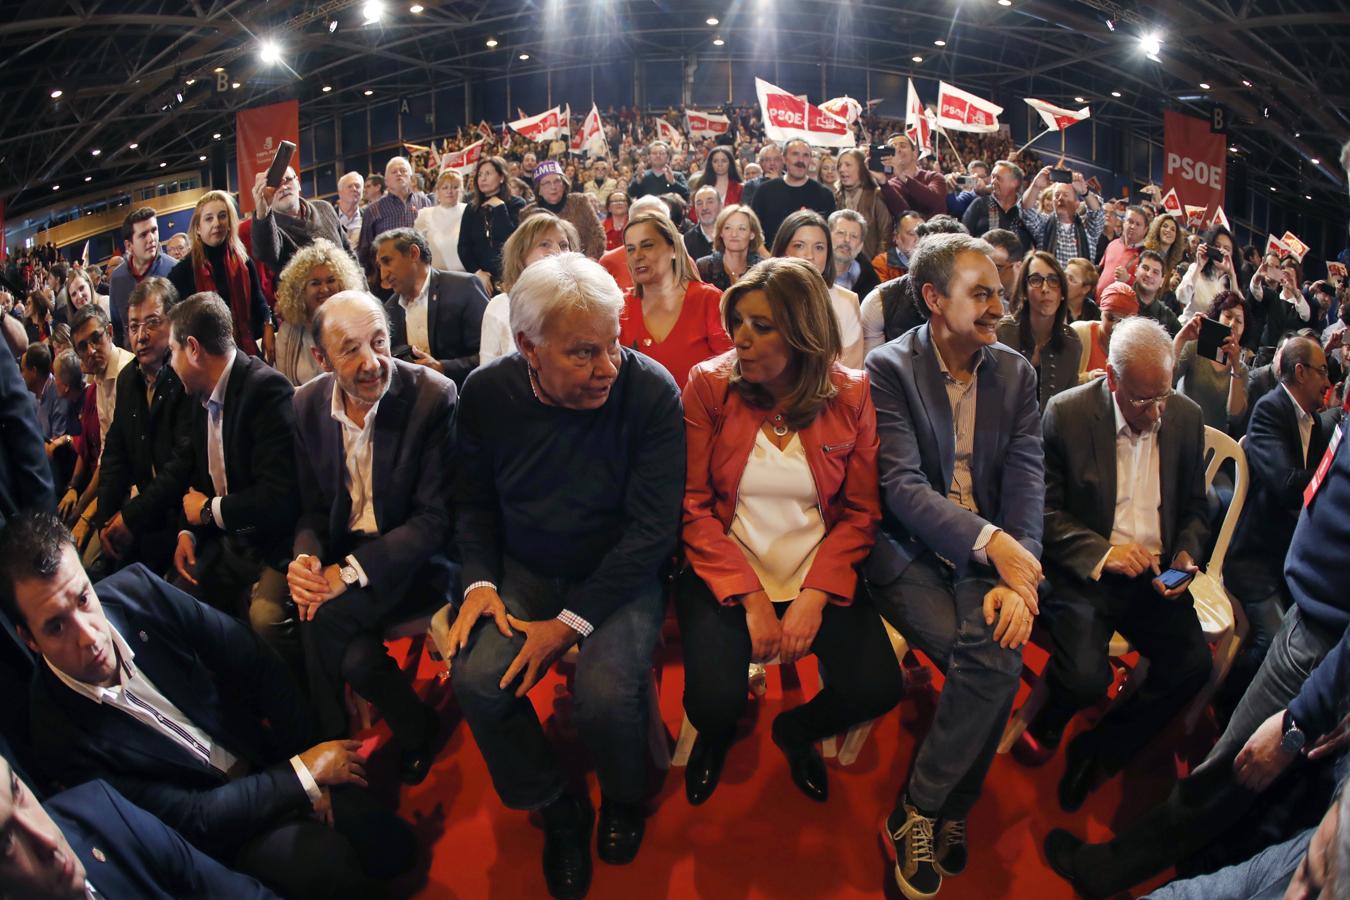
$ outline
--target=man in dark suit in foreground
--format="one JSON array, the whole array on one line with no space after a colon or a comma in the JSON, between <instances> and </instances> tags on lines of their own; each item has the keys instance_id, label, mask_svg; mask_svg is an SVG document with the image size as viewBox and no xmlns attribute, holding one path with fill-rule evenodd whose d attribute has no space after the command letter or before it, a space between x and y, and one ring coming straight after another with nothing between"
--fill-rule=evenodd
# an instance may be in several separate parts
<instances>
[{"instance_id":1,"label":"man in dark suit in foreground","mask_svg":"<svg viewBox=\"0 0 1350 900\"><path fill-rule=\"evenodd\" d=\"M1030 737L1019 746L1018 759L1033 765L1045 762L1058 746L1064 728L1075 712L1103 698L1112 678L1107 648L1117 630L1151 663L1143 685L1091 730L1073 740L1058 793L1061 807L1074 812L1097 785L1120 770L1203 685L1213 665L1188 589L1189 577L1172 587L1158 579L1165 569L1194 575L1205 552L1208 534L1203 421L1197 404L1172 391L1173 350L1164 327L1150 319L1138 316L1118 325L1112 335L1107 377L1062 393L1048 405L1043 422L1046 462L1045 563L1052 592L1045 609L1051 636L1051 655L1044 674L1050 687L1050 702L1026 731Z\"/></svg>"},{"instance_id":2,"label":"man in dark suit in foreground","mask_svg":"<svg viewBox=\"0 0 1350 900\"><path fill-rule=\"evenodd\" d=\"M946 678L932 727L920 746L910 780L885 824L888 851L894 851L896 880L907 897L933 896L944 878L959 875L967 866L966 820L978 797L1019 684L1021 653L1036 614L1044 484L1035 372L1020 354L996 342L996 327L1004 313L992 245L964 234L938 234L918 243L909 273L925 323L869 354L866 363L877 413L882 525L866 571L874 603L882 615L944 671Z\"/></svg>"},{"instance_id":3,"label":"man in dark suit in foreground","mask_svg":"<svg viewBox=\"0 0 1350 900\"><path fill-rule=\"evenodd\" d=\"M0 894L13 900L88 900L91 896L106 900L172 900L189 897L241 900L276 900L276 895L251 878L232 872L185 841L180 834L128 801L103 781L90 782L52 797L43 804L4 758L0 756L0 835L8 835L9 847L0 868Z\"/></svg>"},{"instance_id":4,"label":"man in dark suit in foreground","mask_svg":"<svg viewBox=\"0 0 1350 900\"><path fill-rule=\"evenodd\" d=\"M469 373L478 366L482 316L489 300L480 279L468 273L448 272L432 269L429 243L421 234L410 228L396 228L375 237L373 254L378 265L382 284L395 292L386 305L390 323L391 353L396 357L433 369L461 386Z\"/></svg>"},{"instance_id":5,"label":"man in dark suit in foreground","mask_svg":"<svg viewBox=\"0 0 1350 900\"><path fill-rule=\"evenodd\" d=\"M38 428L33 400L26 388L16 361L5 343L0 341L0 525L24 509L54 509L56 504L50 467L44 449L43 437Z\"/></svg>"},{"instance_id":6,"label":"man in dark suit in foreground","mask_svg":"<svg viewBox=\"0 0 1350 900\"><path fill-rule=\"evenodd\" d=\"M314 316L316 354L324 372L295 393L297 466L302 512L286 579L303 623L309 681L322 736L341 736L348 724L341 696L345 682L378 707L402 746L401 777L408 783L419 783L429 770L439 721L434 711L419 702L408 681L385 651L381 629L398 618L437 610L458 596L458 566L446 556L450 540L450 426L456 395L454 383L430 369L391 358L386 312L374 297L361 292L342 292L328 299Z\"/></svg>"},{"instance_id":7,"label":"man in dark suit in foreground","mask_svg":"<svg viewBox=\"0 0 1350 900\"><path fill-rule=\"evenodd\" d=\"M390 878L412 866L414 837L394 815L371 807L362 790L366 776L355 740L309 744L310 718L282 661L240 622L182 593L137 563L91 586L66 529L52 514L24 514L0 534L0 607L15 622L19 635L40 658L30 691L34 756L58 783L69 785L100 777L205 852L291 897L363 896L375 880Z\"/></svg>"}]
</instances>

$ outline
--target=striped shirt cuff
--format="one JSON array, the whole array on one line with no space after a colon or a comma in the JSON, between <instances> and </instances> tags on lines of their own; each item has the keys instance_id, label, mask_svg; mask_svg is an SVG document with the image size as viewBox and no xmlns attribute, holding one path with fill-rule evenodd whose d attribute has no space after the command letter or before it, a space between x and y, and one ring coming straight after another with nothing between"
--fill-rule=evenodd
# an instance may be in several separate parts
<instances>
[{"instance_id":1,"label":"striped shirt cuff","mask_svg":"<svg viewBox=\"0 0 1350 900\"><path fill-rule=\"evenodd\" d=\"M565 609L560 612L556 618L563 623L577 632L583 637L587 637L594 631L594 627L587 621L569 610Z\"/></svg>"},{"instance_id":2,"label":"striped shirt cuff","mask_svg":"<svg viewBox=\"0 0 1350 900\"><path fill-rule=\"evenodd\" d=\"M496 585L492 581L484 580L480 580L468 585L463 592L462 599L466 599L469 594L476 589L482 587L486 587L496 591Z\"/></svg>"}]
</instances>

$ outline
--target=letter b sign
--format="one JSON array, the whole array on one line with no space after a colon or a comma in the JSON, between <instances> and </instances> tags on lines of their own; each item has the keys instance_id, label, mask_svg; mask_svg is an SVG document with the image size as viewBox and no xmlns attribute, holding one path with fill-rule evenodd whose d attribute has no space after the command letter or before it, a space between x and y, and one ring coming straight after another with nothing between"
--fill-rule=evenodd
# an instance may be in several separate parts
<instances>
[{"instance_id":1,"label":"letter b sign","mask_svg":"<svg viewBox=\"0 0 1350 900\"><path fill-rule=\"evenodd\" d=\"M1229 121L1228 109L1220 104L1214 104L1211 109L1211 132L1215 134L1226 134L1228 129Z\"/></svg>"}]
</instances>

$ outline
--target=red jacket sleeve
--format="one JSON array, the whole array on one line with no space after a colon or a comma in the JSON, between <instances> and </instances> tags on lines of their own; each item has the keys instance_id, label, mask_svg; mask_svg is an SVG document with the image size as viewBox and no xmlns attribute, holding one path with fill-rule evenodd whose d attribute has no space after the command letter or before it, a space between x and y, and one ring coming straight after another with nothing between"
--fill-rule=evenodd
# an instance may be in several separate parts
<instances>
[{"instance_id":1,"label":"red jacket sleeve","mask_svg":"<svg viewBox=\"0 0 1350 900\"><path fill-rule=\"evenodd\" d=\"M721 603L731 603L735 597L762 589L762 585L740 547L728 535L715 510L716 496L711 463L716 434L714 411L718 404L715 394L720 378L701 365L693 370L683 392L687 455L686 484L683 519L683 539L686 559Z\"/></svg>"},{"instance_id":2,"label":"red jacket sleeve","mask_svg":"<svg viewBox=\"0 0 1350 900\"><path fill-rule=\"evenodd\" d=\"M727 333L722 319L720 303L721 292L711 285L698 284L697 289L702 292L705 314L705 329L711 356L719 356L733 348L733 342Z\"/></svg>"},{"instance_id":3,"label":"red jacket sleeve","mask_svg":"<svg viewBox=\"0 0 1350 900\"><path fill-rule=\"evenodd\" d=\"M803 582L803 588L813 588L831 594L831 602L847 605L852 603L857 588L857 567L869 555L875 540L876 528L881 516L877 462L879 444L875 412L866 375L862 379L862 402L857 408L854 444L848 455L840 499L842 504L842 513L829 529ZM830 498L821 498L822 504L830 503Z\"/></svg>"}]
</instances>

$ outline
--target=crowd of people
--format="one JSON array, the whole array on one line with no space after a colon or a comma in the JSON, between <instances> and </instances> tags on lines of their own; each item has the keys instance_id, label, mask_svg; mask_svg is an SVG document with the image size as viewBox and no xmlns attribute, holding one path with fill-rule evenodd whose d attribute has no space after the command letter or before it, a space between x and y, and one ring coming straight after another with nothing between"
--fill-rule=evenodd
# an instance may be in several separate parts
<instances>
[{"instance_id":1,"label":"crowd of people","mask_svg":"<svg viewBox=\"0 0 1350 900\"><path fill-rule=\"evenodd\" d=\"M816 743L889 713L910 678L886 633L890 626L944 675L935 714L883 829L898 888L908 898L930 898L982 855L966 836L1018 691L1027 641L1045 645L1047 699L1011 750L1023 766L1044 766L1066 743L1057 803L1070 813L1162 736L1217 671L1191 597L1230 503L1244 502L1223 580L1249 635L1212 705L1223 736L1163 803L1100 844L1057 830L1044 837L1048 864L1086 896L1110 896L1180 862L1190 871L1155 897L1244 896L1235 885L1345 892L1350 823L1342 782L1350 708L1350 603L1334 561L1350 551L1350 449L1340 440L1350 286L1304 279L1302 261L1241 248L1222 224L1192 233L1157 201L1102 198L1077 171L1010 156L1006 139L963 138L957 171L872 116L859 126L883 154L763 141L754 112L736 110L728 137L673 146L646 137L651 118L626 109L605 127L611 155L574 163L558 145L495 145L466 173L437 170L436 150L339 179L336 201L304 197L295 171L250 185L254 210L241 220L234 195L208 190L172 253L150 207L126 215L120 256L100 270L43 245L5 260L0 359L0 674L11 698L0 721L10 791L0 788L0 893L17 896L382 896L415 878L421 856L413 829L369 794L351 699L371 704L391 727L402 783L421 783L445 746L443 712L420 698L383 644L387 627L432 615L454 695L503 806L540 815L544 880L552 897L585 896L595 854L608 865L635 861L649 814L650 669L669 605L679 625L686 716L698 733L683 773L687 802L702 805L716 789L746 703L749 666L816 655L827 676L819 693L771 722L795 787L825 802L831 779ZM573 648L573 718L599 779L600 809L568 778L527 694ZM1115 633L1147 661L1147 675L1098 724L1064 741L1078 712L1106 701ZM1235 471L1206 472L1214 434L1241 441L1246 501L1234 500ZM112 866L93 848L131 845Z\"/></svg>"}]
</instances>

